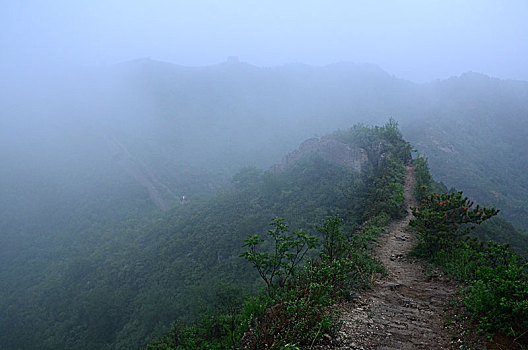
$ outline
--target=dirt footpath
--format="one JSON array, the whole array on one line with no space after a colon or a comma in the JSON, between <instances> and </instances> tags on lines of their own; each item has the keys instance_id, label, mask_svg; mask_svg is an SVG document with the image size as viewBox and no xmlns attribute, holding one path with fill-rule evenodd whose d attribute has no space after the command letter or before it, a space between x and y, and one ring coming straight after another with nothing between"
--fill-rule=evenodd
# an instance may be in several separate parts
<instances>
[{"instance_id":1,"label":"dirt footpath","mask_svg":"<svg viewBox=\"0 0 528 350\"><path fill-rule=\"evenodd\" d=\"M340 316L342 327L333 343L329 349L484 349L484 345L467 347L468 339L461 339L460 334L465 333L455 319L457 315L452 309L446 313L445 308L451 300L456 290L456 285L440 277L425 274L424 264L406 256L414 244L414 233L406 231L411 215L410 208L408 214L401 220L392 223L378 241L376 249L376 255L386 268L387 275L378 279L371 289L365 291L353 302L342 305ZM413 194L415 183L413 168L408 166L405 185L405 204L407 208L416 205Z\"/></svg>"}]
</instances>

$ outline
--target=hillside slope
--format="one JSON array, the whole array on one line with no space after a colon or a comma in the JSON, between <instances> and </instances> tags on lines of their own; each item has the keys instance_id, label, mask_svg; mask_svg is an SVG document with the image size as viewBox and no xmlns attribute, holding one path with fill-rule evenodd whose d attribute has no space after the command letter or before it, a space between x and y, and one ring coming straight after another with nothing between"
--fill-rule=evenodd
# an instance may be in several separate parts
<instances>
[{"instance_id":1,"label":"hillside slope","mask_svg":"<svg viewBox=\"0 0 528 350\"><path fill-rule=\"evenodd\" d=\"M0 332L0 343L7 349L31 349L37 342L41 349L126 349L137 348L166 332L173 321L186 323L195 320L201 313L219 303L218 285L229 283L239 292L251 293L259 289L256 272L239 257L244 239L249 233L267 230L269 219L280 216L287 220L292 228L315 232L317 225L327 217L338 216L346 222L345 228L352 230L362 221L372 181L372 174L384 153L394 149L409 161L411 153L394 123L373 129L357 126L332 144L349 145L344 149L362 149L359 155L371 154L365 159L359 158L363 165L359 170L325 159L323 154L309 152L281 172L266 172L253 167L242 168L233 178L233 188L204 199L191 198L184 205L179 204L166 212L141 212L102 226L98 220L88 224L83 221L71 223L72 232L57 232L53 235L45 235L37 241L11 242L24 249L22 254L6 250L0 251L3 266L9 267L0 271L3 297L0 303L0 322L5 325Z\"/></svg>"},{"instance_id":2,"label":"hillside slope","mask_svg":"<svg viewBox=\"0 0 528 350\"><path fill-rule=\"evenodd\" d=\"M433 100L425 105L422 119L402 122L402 131L408 140L424 155L428 157L432 173L437 180L463 191L481 203L501 208L503 216L517 226L528 228L528 205L526 198L528 191L528 178L524 175L528 170L528 157L526 153L528 146L528 140L525 136L528 132L528 83L495 79L482 75L471 73L429 85L429 95Z\"/></svg>"},{"instance_id":3,"label":"hillside slope","mask_svg":"<svg viewBox=\"0 0 528 350\"><path fill-rule=\"evenodd\" d=\"M407 209L407 215L388 226L376 245L375 255L384 264L386 275L376 280L372 288L361 294L355 301L341 306L339 317L343 324L336 338L328 349L419 349L459 349L464 346L484 346L483 340L477 338L467 329L457 324L457 319L446 327L448 304L455 294L457 287L455 283L444 278L432 278L424 273L424 264L409 256L409 252L415 244L415 233L406 229L412 216L410 206L416 206L414 195L415 180L413 167L407 167L405 186L405 205Z\"/></svg>"},{"instance_id":4,"label":"hillside slope","mask_svg":"<svg viewBox=\"0 0 528 350\"><path fill-rule=\"evenodd\" d=\"M197 280L215 276L216 269L202 275L203 268L234 263L227 257L237 250L242 233L253 229L264 230L270 217L284 213L296 227L314 227L322 217L338 213L348 217L351 226L359 224L367 188L362 176L343 177L342 169L313 159L304 165L308 170L297 168L278 176L267 175L256 169L268 169L304 140L359 122L371 123L393 117L400 122L402 133L429 159L434 177L465 192L479 202L502 208L501 214L520 227L527 228L527 150L528 83L500 80L473 74L427 84L416 84L396 78L374 66L343 63L318 68L299 64L264 69L235 61L208 67L193 68L146 60L141 60L83 72L58 87L51 82L36 84L30 94L16 95L17 89L0 98L4 107L0 121L0 164L0 252L1 310L7 325L1 336L30 348L36 338L46 339L50 348L65 342L71 349L91 341L98 349L120 340L123 348L164 332L167 324L179 314L186 320L202 306L164 308L162 302L198 294L192 287ZM522 233L511 239L512 226L499 222L481 235L528 247ZM216 237L225 238L226 246L220 249L203 241L215 241ZM188 205L180 205L180 195L189 197ZM207 232L207 236L192 236L195 231ZM38 308L34 305L52 305L51 310ZM60 337L76 326L68 339ZM206 283L195 288L208 291ZM173 293L184 284L185 292ZM229 220L235 211L237 220ZM303 173L300 181L295 172Z\"/></svg>"},{"instance_id":5,"label":"hillside slope","mask_svg":"<svg viewBox=\"0 0 528 350\"><path fill-rule=\"evenodd\" d=\"M0 97L6 107L2 118L0 158L7 171L1 175L5 200L0 203L5 212L24 214L26 207L32 208L35 197L28 194L39 190L23 191L17 182L21 172L26 184L40 184L43 175L51 179L50 197L63 195L55 189L65 183L70 190L83 193L94 191L94 179L108 186L103 191L120 193L128 191L142 192L135 198L142 201L152 196L151 188L124 168L120 152L110 140L117 140L163 184L178 197L183 194L194 196L211 193L226 185L226 181L242 166L268 168L306 139L360 122L371 124L383 122L391 116L398 121L404 135L422 154L429 158L433 175L448 186L463 190L480 202L502 207L502 215L517 225L526 228L528 188L524 174L528 172L526 135L528 128L528 83L495 79L474 73L426 84L416 84L396 78L375 66L343 63L320 67L299 64L262 68L243 63L229 62L207 67L186 67L149 60L138 60L79 73L60 86L36 86L31 96L19 95ZM37 198L42 207L53 206L53 200ZM174 202L172 195L164 201ZM58 175L62 181L53 182ZM31 220L28 214L22 221ZM10 222L9 215L3 221Z\"/></svg>"},{"instance_id":6,"label":"hillside slope","mask_svg":"<svg viewBox=\"0 0 528 350\"><path fill-rule=\"evenodd\" d=\"M177 146L183 153L218 166L230 164L270 166L283 154L314 134L323 134L358 122L381 123L390 116L399 121L404 136L424 155L429 158L433 175L448 186L463 190L480 202L501 207L504 216L518 226L528 227L527 216L528 181L524 175L528 170L527 144L528 120L528 82L502 80L475 73L466 73L460 76L425 84L416 84L394 77L375 66L345 63L316 67L299 64L262 68L243 63L227 62L215 66L195 68L184 67L146 60L125 63L115 68L129 89L148 103L157 123L164 126L154 131L159 145L174 145L174 133L177 129ZM214 148L230 154L232 158L221 158L201 148L205 141Z\"/></svg>"}]
</instances>

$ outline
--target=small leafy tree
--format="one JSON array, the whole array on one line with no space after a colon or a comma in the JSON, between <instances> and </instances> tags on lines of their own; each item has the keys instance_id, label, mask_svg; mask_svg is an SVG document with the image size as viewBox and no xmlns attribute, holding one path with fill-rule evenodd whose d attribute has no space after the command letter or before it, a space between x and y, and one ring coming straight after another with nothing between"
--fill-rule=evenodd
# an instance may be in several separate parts
<instances>
[{"instance_id":1,"label":"small leafy tree","mask_svg":"<svg viewBox=\"0 0 528 350\"><path fill-rule=\"evenodd\" d=\"M324 220L322 226L318 227L318 231L323 235L323 248L321 254L322 258L327 259L330 261L341 257L346 250L347 239L346 238L342 231L341 226L342 223L340 217L332 217Z\"/></svg>"},{"instance_id":2,"label":"small leafy tree","mask_svg":"<svg viewBox=\"0 0 528 350\"><path fill-rule=\"evenodd\" d=\"M271 228L268 233L273 242L273 252L262 252L258 249L265 240L257 234L250 235L244 240L247 250L240 255L254 265L266 285L268 295L272 296L279 287L283 287L288 280L295 276L296 268L302 260L307 251L317 246L318 242L318 238L307 233L301 230L291 232L287 224L284 223L284 219L276 218L270 223Z\"/></svg>"},{"instance_id":3,"label":"small leafy tree","mask_svg":"<svg viewBox=\"0 0 528 350\"><path fill-rule=\"evenodd\" d=\"M467 198L462 196L463 192L457 192L455 193L446 193L440 194L434 193L426 197L422 202L420 206L411 208L414 217L410 222L410 226L414 227L418 232L419 244L418 251L425 255L433 254L441 249L447 248L468 234L477 225L497 214L499 210L480 207L479 205L472 209L474 203Z\"/></svg>"}]
</instances>

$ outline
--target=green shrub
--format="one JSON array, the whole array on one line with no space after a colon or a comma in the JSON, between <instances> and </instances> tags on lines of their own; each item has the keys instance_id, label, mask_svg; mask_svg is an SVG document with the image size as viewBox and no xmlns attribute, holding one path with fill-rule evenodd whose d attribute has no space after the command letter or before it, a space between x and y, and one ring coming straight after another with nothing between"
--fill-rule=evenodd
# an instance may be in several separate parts
<instances>
[{"instance_id":1,"label":"green shrub","mask_svg":"<svg viewBox=\"0 0 528 350\"><path fill-rule=\"evenodd\" d=\"M428 159L421 156L416 157L414 160L414 167L415 165L414 175L416 182L416 184L414 192L414 196L418 202L424 199L429 195L436 192L436 193L447 192L447 189L444 184L435 182L431 175L429 171Z\"/></svg>"},{"instance_id":2,"label":"green shrub","mask_svg":"<svg viewBox=\"0 0 528 350\"><path fill-rule=\"evenodd\" d=\"M298 266L307 252L318 245L318 238L310 235L301 230L290 232L288 225L284 224L284 219L274 218L269 226L273 227L267 231L273 242L272 252L259 251L259 247L265 240L260 238L258 234L249 235L244 244L248 249L240 255L253 264L262 279L266 284L266 288L268 295L273 296L279 287L284 287L289 280L294 277Z\"/></svg>"},{"instance_id":3,"label":"green shrub","mask_svg":"<svg viewBox=\"0 0 528 350\"><path fill-rule=\"evenodd\" d=\"M509 250L507 246L488 241L488 247L481 252L479 260L477 261L476 276L474 283L467 288L467 294L464 299L464 303L478 321L483 329L487 331L499 331L515 337L520 335L528 330L528 279L526 273L526 265L519 256Z\"/></svg>"},{"instance_id":4,"label":"green shrub","mask_svg":"<svg viewBox=\"0 0 528 350\"><path fill-rule=\"evenodd\" d=\"M344 254L346 250L347 242L346 238L341 228L342 220L338 217L334 217L325 219L322 225L317 228L319 232L323 237L322 241L323 245L322 244L321 258L331 261L340 257Z\"/></svg>"},{"instance_id":5,"label":"green shrub","mask_svg":"<svg viewBox=\"0 0 528 350\"><path fill-rule=\"evenodd\" d=\"M474 203L467 198L469 197L464 197L462 192L455 193L446 193L440 194L434 193L426 197L422 202L420 206L411 208L414 218L410 221L409 225L417 230L419 242L415 250L416 253L424 257L433 256L443 249L449 249L461 239L467 236L471 230L477 225L497 214L499 211L493 208L489 209L478 206L472 208Z\"/></svg>"},{"instance_id":6,"label":"green shrub","mask_svg":"<svg viewBox=\"0 0 528 350\"><path fill-rule=\"evenodd\" d=\"M490 218L498 212L497 210L482 208L478 205L472 210L473 202L462 196L462 192L457 193L431 194L424 200L419 208L412 208L414 217L409 224L417 230L419 242L412 252L439 266L451 277L468 284L464 294L464 303L475 320L477 320L483 332L499 332L519 338L525 336L524 343L527 344L528 324L528 277L525 263L522 258L510 250L508 245L503 245L490 241L486 244L467 238L469 231L477 225Z\"/></svg>"},{"instance_id":7,"label":"green shrub","mask_svg":"<svg viewBox=\"0 0 528 350\"><path fill-rule=\"evenodd\" d=\"M400 218L404 216L406 210L404 206L404 197L405 167L402 160L394 158L386 158L381 161L374 179L369 186L369 196L365 206L365 218L368 219L384 213L388 214L392 218Z\"/></svg>"},{"instance_id":8,"label":"green shrub","mask_svg":"<svg viewBox=\"0 0 528 350\"><path fill-rule=\"evenodd\" d=\"M265 315L256 319L255 324L242 340L242 348L247 349L282 349L287 346L296 346L300 348L307 348L320 341L324 334L335 334L338 324L330 308L338 299L351 299L359 289L368 285L372 280L373 274L383 271L381 263L369 255L369 243L383 230L379 225L388 223L388 217L384 215L372 219L364 225L362 229L354 235L349 244L344 245L341 250L331 260L326 250L322 252L321 259L312 261L286 285L282 292L275 294L275 301L266 311ZM325 236L322 241L330 242L328 235L339 234L340 230L339 220L335 218L325 219L326 229L320 230ZM362 242L358 246L355 242Z\"/></svg>"},{"instance_id":9,"label":"green shrub","mask_svg":"<svg viewBox=\"0 0 528 350\"><path fill-rule=\"evenodd\" d=\"M477 260L481 244L473 240L462 240L453 244L450 249L441 249L431 256L429 260L438 266L441 266L445 273L450 277L460 281L472 281L475 279L476 275Z\"/></svg>"}]
</instances>

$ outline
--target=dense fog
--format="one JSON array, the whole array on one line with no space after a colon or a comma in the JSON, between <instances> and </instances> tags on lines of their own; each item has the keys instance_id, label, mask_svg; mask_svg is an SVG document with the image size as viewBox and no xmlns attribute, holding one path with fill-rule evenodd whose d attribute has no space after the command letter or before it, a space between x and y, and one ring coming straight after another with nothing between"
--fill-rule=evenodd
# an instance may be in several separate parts
<instances>
[{"instance_id":1,"label":"dense fog","mask_svg":"<svg viewBox=\"0 0 528 350\"><path fill-rule=\"evenodd\" d=\"M421 154L428 157L432 174L449 188L463 190L479 202L501 208L501 213L520 233L528 229L527 137L528 127L528 2L473 1L333 2L154 1L149 3L116 1L67 2L13 1L0 4L0 297L0 326L0 348L29 349L38 336L45 337L45 348L71 348L74 337L86 337L91 347L125 348L142 345L163 333L179 312L187 322L195 317L190 310L177 308L155 318L162 308L155 301L182 298L170 296L178 287L145 291L147 272L139 272L163 243L153 243L155 234L168 231L184 247L196 222L215 232L215 223L193 216L189 224L181 223L192 210L187 208L238 190L236 178L267 171L306 140L349 128L355 124L379 125L395 119L405 139ZM60 299L87 300L81 311L70 311ZM169 255L195 262L192 251ZM132 277L127 270L137 256L142 256ZM121 278L134 281L119 294ZM124 305L144 305L121 312L117 311ZM239 228L252 230L249 218ZM107 300L111 314L106 311L100 300ZM98 317L108 322L92 327ZM218 263L228 258L217 252ZM34 310L45 310L40 320Z\"/></svg>"},{"instance_id":2,"label":"dense fog","mask_svg":"<svg viewBox=\"0 0 528 350\"><path fill-rule=\"evenodd\" d=\"M59 1L3 2L0 16L2 28L0 62L11 71L37 73L44 67L48 70L81 65L106 65L143 57L190 66L203 66L219 63L229 56L239 56L241 60L260 66L272 66L297 62L320 65L344 61L376 64L398 77L421 82L457 75L469 70L509 79L528 79L526 66L528 51L525 35L528 30L526 16L528 5L522 0L505 2L491 1L409 1L373 3L369 1L336 1L329 4L316 1L262 2L229 1L220 3L213 1L177 2L159 0L148 3L116 1L97 1L77 3Z\"/></svg>"}]
</instances>

